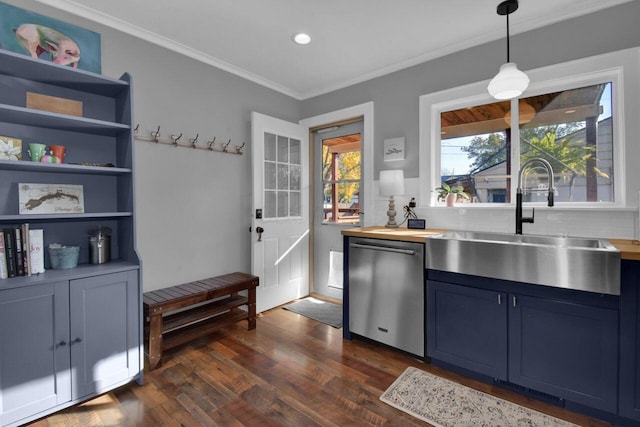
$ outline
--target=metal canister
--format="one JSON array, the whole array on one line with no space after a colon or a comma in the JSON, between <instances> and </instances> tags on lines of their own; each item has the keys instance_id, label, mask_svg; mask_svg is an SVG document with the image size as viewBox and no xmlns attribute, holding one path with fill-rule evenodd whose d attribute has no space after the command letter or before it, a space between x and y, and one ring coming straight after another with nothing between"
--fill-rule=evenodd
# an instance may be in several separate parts
<instances>
[{"instance_id":1,"label":"metal canister","mask_svg":"<svg viewBox=\"0 0 640 427\"><path fill-rule=\"evenodd\" d=\"M99 226L93 229L89 233L89 256L91 264L102 264L110 261L111 257L111 228L107 227Z\"/></svg>"}]
</instances>

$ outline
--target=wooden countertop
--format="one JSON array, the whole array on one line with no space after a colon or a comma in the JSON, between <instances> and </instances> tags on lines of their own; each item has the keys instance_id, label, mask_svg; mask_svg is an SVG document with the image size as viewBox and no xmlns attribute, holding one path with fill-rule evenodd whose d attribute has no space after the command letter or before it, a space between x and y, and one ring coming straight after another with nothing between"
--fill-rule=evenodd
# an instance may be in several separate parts
<instances>
[{"instance_id":1,"label":"wooden countertop","mask_svg":"<svg viewBox=\"0 0 640 427\"><path fill-rule=\"evenodd\" d=\"M387 228L383 226L370 226L372 227L356 228L342 230L342 235L353 237L361 237L415 242L423 244L428 237L448 231L445 229L429 229L421 230L402 228ZM629 239L606 239L612 244L621 252L621 259L640 261L640 242Z\"/></svg>"}]
</instances>

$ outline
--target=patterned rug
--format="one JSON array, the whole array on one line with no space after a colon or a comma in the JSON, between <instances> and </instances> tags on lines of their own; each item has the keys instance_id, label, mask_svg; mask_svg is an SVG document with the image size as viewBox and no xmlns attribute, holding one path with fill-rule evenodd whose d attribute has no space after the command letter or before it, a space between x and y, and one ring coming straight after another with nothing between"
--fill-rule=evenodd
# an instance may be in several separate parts
<instances>
[{"instance_id":1,"label":"patterned rug","mask_svg":"<svg viewBox=\"0 0 640 427\"><path fill-rule=\"evenodd\" d=\"M576 425L518 405L436 376L413 367L408 367L381 396L380 400L436 427L463 427L477 426L496 427L501 426L544 427L577 427Z\"/></svg>"}]
</instances>

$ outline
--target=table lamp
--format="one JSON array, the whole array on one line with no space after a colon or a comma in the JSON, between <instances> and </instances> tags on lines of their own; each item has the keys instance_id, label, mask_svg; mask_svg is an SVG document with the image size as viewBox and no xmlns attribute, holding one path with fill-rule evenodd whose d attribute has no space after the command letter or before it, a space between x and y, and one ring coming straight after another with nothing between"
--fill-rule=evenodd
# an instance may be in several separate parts
<instances>
[{"instance_id":1,"label":"table lamp","mask_svg":"<svg viewBox=\"0 0 640 427\"><path fill-rule=\"evenodd\" d=\"M379 192L381 196L389 196L389 204L387 213L388 221L385 227L392 228L396 228L398 225L395 220L396 214L394 200L394 195L400 195L404 194L404 171L400 169L394 170L386 170L380 172L379 181Z\"/></svg>"}]
</instances>

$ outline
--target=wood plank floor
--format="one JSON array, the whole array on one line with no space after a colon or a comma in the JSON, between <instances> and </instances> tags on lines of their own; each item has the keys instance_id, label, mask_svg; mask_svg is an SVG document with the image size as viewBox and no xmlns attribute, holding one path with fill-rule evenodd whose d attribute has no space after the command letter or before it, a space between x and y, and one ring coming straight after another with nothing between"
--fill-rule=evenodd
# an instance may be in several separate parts
<instances>
[{"instance_id":1,"label":"wood plank floor","mask_svg":"<svg viewBox=\"0 0 640 427\"><path fill-rule=\"evenodd\" d=\"M33 423L29 427L78 426L363 426L422 426L426 424L381 402L378 396L410 365L494 395L583 426L604 427L608 424L548 405L496 387L471 380L423 362L391 349L359 339L343 341L342 331L283 309L276 308L259 316L256 330L246 331L247 322L243 321L227 329L165 353L162 367L151 372L145 371L145 385L132 384Z\"/></svg>"}]
</instances>

